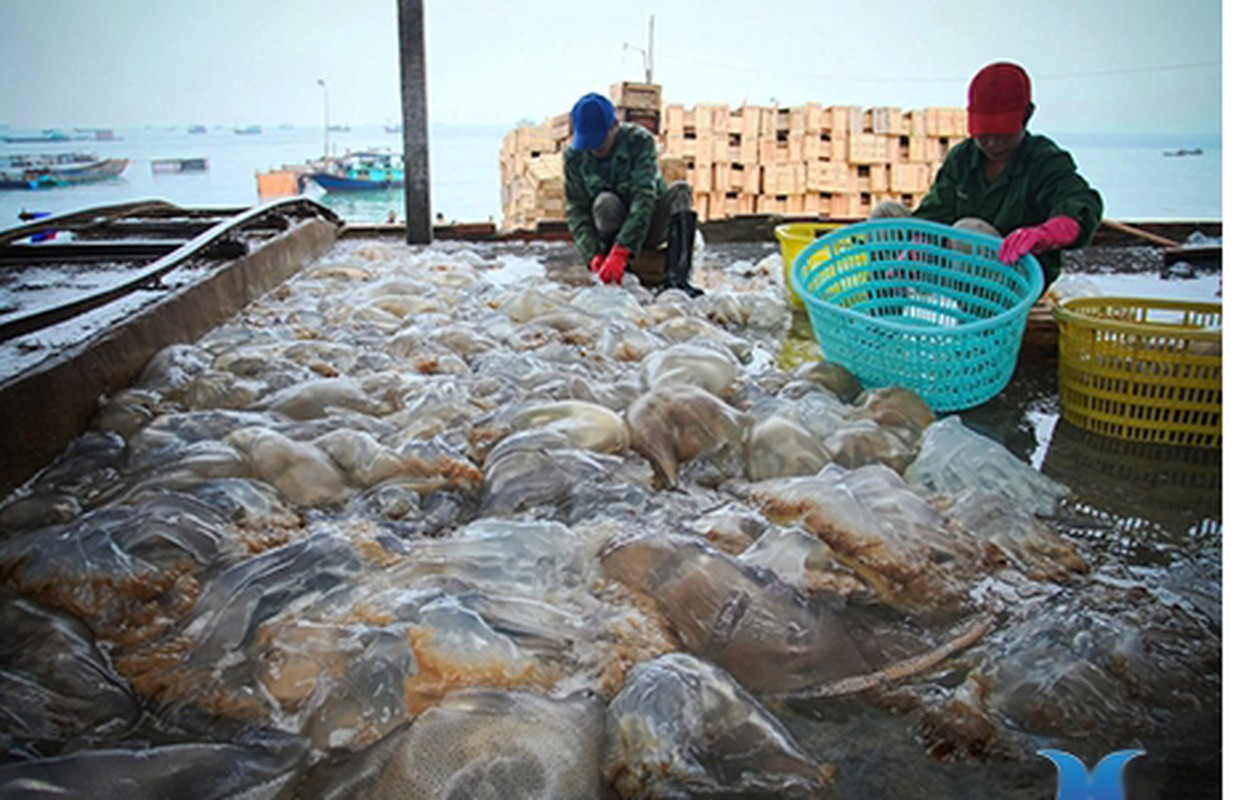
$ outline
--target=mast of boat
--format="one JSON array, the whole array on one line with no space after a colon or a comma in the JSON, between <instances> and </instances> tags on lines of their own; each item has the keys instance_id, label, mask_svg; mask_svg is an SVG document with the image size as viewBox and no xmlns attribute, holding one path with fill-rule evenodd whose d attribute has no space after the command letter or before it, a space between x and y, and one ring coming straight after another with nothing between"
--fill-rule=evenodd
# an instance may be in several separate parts
<instances>
[{"instance_id":1,"label":"mast of boat","mask_svg":"<svg viewBox=\"0 0 1249 800\"><path fill-rule=\"evenodd\" d=\"M328 162L330 154L329 149L329 103L328 88L326 82L321 78L317 78L317 84L323 89L323 98L324 120L323 127L324 137L323 158Z\"/></svg>"}]
</instances>

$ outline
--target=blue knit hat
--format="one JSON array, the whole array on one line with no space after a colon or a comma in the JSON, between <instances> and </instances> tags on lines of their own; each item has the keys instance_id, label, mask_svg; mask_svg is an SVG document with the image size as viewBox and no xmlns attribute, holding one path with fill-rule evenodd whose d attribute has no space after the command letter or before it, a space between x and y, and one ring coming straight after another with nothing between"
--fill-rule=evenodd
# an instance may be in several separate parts
<instances>
[{"instance_id":1,"label":"blue knit hat","mask_svg":"<svg viewBox=\"0 0 1249 800\"><path fill-rule=\"evenodd\" d=\"M608 132L617 121L615 109L610 100L596 93L589 93L578 100L572 109L571 118L574 134L571 146L574 149L596 149L602 145Z\"/></svg>"}]
</instances>

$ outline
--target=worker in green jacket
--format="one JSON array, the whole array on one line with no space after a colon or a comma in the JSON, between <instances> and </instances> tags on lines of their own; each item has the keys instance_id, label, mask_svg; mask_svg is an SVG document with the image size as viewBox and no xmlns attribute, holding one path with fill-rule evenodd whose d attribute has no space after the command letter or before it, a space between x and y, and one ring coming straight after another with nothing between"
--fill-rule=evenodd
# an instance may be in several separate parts
<instances>
[{"instance_id":1,"label":"worker in green jacket","mask_svg":"<svg viewBox=\"0 0 1249 800\"><path fill-rule=\"evenodd\" d=\"M999 251L999 259L1008 264L1031 252L1043 267L1046 287L1058 277L1061 264L1060 249L1086 246L1100 223L1103 212L1102 198L1078 173L1073 158L1050 139L1027 131L1026 126L1034 111L1029 77L1023 68L1013 63L997 62L982 68L971 81L967 112L970 139L961 142L949 151L930 189L912 214L919 218L989 231L1005 237Z\"/></svg>"},{"instance_id":2,"label":"worker in green jacket","mask_svg":"<svg viewBox=\"0 0 1249 800\"><path fill-rule=\"evenodd\" d=\"M604 283L620 283L625 270L632 267L631 259L645 248L657 249L666 242L665 273L657 288L678 288L695 297L703 292L689 284L696 220L690 185L681 180L666 188L659 169L654 136L635 124L618 122L613 104L600 94L590 93L579 99L570 112L574 139L564 153L565 202L566 220L582 258ZM646 283L651 276L638 275Z\"/></svg>"}]
</instances>

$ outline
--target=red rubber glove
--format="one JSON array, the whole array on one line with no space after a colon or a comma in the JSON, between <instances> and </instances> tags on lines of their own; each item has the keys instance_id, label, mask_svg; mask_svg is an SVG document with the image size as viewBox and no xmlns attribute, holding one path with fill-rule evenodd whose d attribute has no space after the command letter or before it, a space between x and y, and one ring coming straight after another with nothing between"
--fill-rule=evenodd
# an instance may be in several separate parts
<instances>
[{"instance_id":1,"label":"red rubber glove","mask_svg":"<svg viewBox=\"0 0 1249 800\"><path fill-rule=\"evenodd\" d=\"M590 260L589 265L590 270L597 274L598 274L605 259L605 255L600 254L596 255Z\"/></svg>"},{"instance_id":2,"label":"red rubber glove","mask_svg":"<svg viewBox=\"0 0 1249 800\"><path fill-rule=\"evenodd\" d=\"M1056 216L1037 226L1017 229L1006 236L1000 247L998 257L1001 262L1011 264L1017 261L1024 255L1029 253L1038 254L1073 243L1081 233L1078 223L1072 218L1065 216Z\"/></svg>"},{"instance_id":3,"label":"red rubber glove","mask_svg":"<svg viewBox=\"0 0 1249 800\"><path fill-rule=\"evenodd\" d=\"M618 245L613 245L606 258L602 263L599 271L599 275L603 283L608 284L614 283L619 284L621 280L631 253L628 249Z\"/></svg>"}]
</instances>

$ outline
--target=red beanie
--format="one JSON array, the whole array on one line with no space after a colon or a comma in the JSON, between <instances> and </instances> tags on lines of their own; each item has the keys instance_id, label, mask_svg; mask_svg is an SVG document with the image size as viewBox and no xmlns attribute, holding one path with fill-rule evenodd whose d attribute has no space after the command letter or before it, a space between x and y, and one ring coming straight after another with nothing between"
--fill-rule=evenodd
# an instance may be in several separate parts
<instances>
[{"instance_id":1,"label":"red beanie","mask_svg":"<svg viewBox=\"0 0 1249 800\"><path fill-rule=\"evenodd\" d=\"M982 68L975 76L970 85L968 95L968 129L972 137L984 134L1014 134L1022 129L1031 100L1030 81L1026 72L1018 65L1006 62L997 62Z\"/></svg>"}]
</instances>

